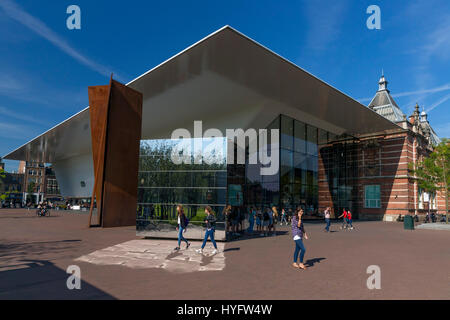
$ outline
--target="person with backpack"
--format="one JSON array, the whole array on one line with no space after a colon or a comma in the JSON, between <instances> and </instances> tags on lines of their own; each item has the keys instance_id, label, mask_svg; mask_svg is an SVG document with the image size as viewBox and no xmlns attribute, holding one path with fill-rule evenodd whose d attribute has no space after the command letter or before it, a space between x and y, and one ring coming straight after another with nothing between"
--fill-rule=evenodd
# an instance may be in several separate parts
<instances>
[{"instance_id":1,"label":"person with backpack","mask_svg":"<svg viewBox=\"0 0 450 320\"><path fill-rule=\"evenodd\" d=\"M202 245L200 249L196 250L198 253L203 254L203 249L205 248L208 238L210 238L212 243L213 243L214 248L215 248L212 253L213 255L218 253L217 245L214 238L216 222L217 220L214 212L210 206L205 207L205 212L207 215L204 222L206 223L206 230L204 240Z\"/></svg>"},{"instance_id":2,"label":"person with backpack","mask_svg":"<svg viewBox=\"0 0 450 320\"><path fill-rule=\"evenodd\" d=\"M295 243L295 248L293 260L293 267L298 268L305 270L306 268L303 263L306 250L303 241L303 237L308 241L308 237L305 231L303 223L302 218L304 212L302 208L299 208L297 212L292 219L292 233L293 239ZM300 254L300 264L297 263Z\"/></svg>"},{"instance_id":3,"label":"person with backpack","mask_svg":"<svg viewBox=\"0 0 450 320\"><path fill-rule=\"evenodd\" d=\"M180 246L182 239L186 244L186 250L190 247L190 243L184 238L183 233L186 229L189 223L189 221L184 212L183 206L179 205L176 207L178 223L177 227L178 235L178 245L175 249L175 251L179 251L180 250Z\"/></svg>"}]
</instances>

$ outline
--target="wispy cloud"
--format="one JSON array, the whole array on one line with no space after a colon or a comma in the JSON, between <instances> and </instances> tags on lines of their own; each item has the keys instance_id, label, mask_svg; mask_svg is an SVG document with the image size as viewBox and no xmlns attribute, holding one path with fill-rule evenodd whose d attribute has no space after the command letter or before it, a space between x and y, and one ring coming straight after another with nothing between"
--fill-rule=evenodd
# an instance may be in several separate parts
<instances>
[{"instance_id":1,"label":"wispy cloud","mask_svg":"<svg viewBox=\"0 0 450 320\"><path fill-rule=\"evenodd\" d=\"M0 137L3 137L9 139L23 140L36 135L37 130L33 127L20 124L7 123L5 122L0 122Z\"/></svg>"},{"instance_id":2,"label":"wispy cloud","mask_svg":"<svg viewBox=\"0 0 450 320\"><path fill-rule=\"evenodd\" d=\"M392 97L396 98L408 96L421 95L433 93L443 92L446 91L450 91L450 83L448 84L442 85L434 88L417 90L413 91L408 91L395 94L392 94ZM363 98L357 100L359 101L369 101L374 97L366 97L368 98Z\"/></svg>"},{"instance_id":3,"label":"wispy cloud","mask_svg":"<svg viewBox=\"0 0 450 320\"><path fill-rule=\"evenodd\" d=\"M102 75L109 76L112 70L111 68L95 62L82 54L72 47L62 38L58 35L39 19L29 14L20 7L12 0L0 0L0 6L8 16L25 26L43 38L47 40L62 51L80 63L86 66L92 70Z\"/></svg>"},{"instance_id":4,"label":"wispy cloud","mask_svg":"<svg viewBox=\"0 0 450 320\"><path fill-rule=\"evenodd\" d=\"M21 91L22 87L22 85L16 80L10 76L3 73L1 74L0 75L0 94L5 93L17 92Z\"/></svg>"},{"instance_id":5,"label":"wispy cloud","mask_svg":"<svg viewBox=\"0 0 450 320\"><path fill-rule=\"evenodd\" d=\"M446 123L441 124L434 126L432 127L440 138L450 138L450 122L448 122Z\"/></svg>"},{"instance_id":6,"label":"wispy cloud","mask_svg":"<svg viewBox=\"0 0 450 320\"><path fill-rule=\"evenodd\" d=\"M430 1L419 1L419 4L411 7L409 12L411 20L422 19L424 10L430 11L435 13L421 26L417 26L425 31L414 35L424 34L424 36L417 39L421 45L417 46L417 52L413 54L412 70L415 75L415 81L420 93L417 100L422 101L427 93L424 89L432 83L433 83L435 78L433 70L433 66L439 61L444 64L449 62L450 52L450 15L441 10L432 10L433 3ZM449 90L444 86L441 91Z\"/></svg>"},{"instance_id":7,"label":"wispy cloud","mask_svg":"<svg viewBox=\"0 0 450 320\"><path fill-rule=\"evenodd\" d=\"M10 117L25 122L33 123L41 125L48 126L47 122L35 117L29 116L25 114L15 112L7 108L3 107L0 106L0 115L3 115L9 118Z\"/></svg>"},{"instance_id":8,"label":"wispy cloud","mask_svg":"<svg viewBox=\"0 0 450 320\"><path fill-rule=\"evenodd\" d=\"M428 112L432 111L432 110L449 100L450 100L450 94L447 95L443 97L439 100L430 106L427 111Z\"/></svg>"},{"instance_id":9,"label":"wispy cloud","mask_svg":"<svg viewBox=\"0 0 450 320\"><path fill-rule=\"evenodd\" d=\"M331 44L337 40L340 34L342 21L344 20L344 13L347 6L347 2L343 0L330 2L320 4L321 1L309 1L305 2L309 29L307 37L307 46L314 50L321 51L327 49Z\"/></svg>"}]
</instances>

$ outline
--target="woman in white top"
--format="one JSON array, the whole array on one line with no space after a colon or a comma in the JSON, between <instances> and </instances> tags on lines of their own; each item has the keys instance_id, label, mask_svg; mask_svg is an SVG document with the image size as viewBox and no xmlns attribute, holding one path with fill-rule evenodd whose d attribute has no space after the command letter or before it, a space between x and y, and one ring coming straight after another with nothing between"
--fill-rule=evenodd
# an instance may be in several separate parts
<instances>
[{"instance_id":1,"label":"woman in white top","mask_svg":"<svg viewBox=\"0 0 450 320\"><path fill-rule=\"evenodd\" d=\"M326 232L330 232L331 218L331 208L329 207L328 206L324 212L324 216L326 224L325 230Z\"/></svg>"}]
</instances>

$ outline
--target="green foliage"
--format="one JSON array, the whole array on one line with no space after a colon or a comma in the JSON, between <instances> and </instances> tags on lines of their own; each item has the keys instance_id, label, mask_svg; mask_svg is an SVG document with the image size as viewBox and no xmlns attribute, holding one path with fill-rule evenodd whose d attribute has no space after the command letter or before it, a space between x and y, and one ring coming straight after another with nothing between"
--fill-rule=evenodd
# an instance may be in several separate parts
<instances>
[{"instance_id":1,"label":"green foliage","mask_svg":"<svg viewBox=\"0 0 450 320\"><path fill-rule=\"evenodd\" d=\"M27 193L34 193L34 192L36 185L34 181L32 181L28 184L27 189Z\"/></svg>"},{"instance_id":2,"label":"green foliage","mask_svg":"<svg viewBox=\"0 0 450 320\"><path fill-rule=\"evenodd\" d=\"M419 187L429 192L432 192L449 190L450 186L450 148L448 139L444 139L427 158L417 164L415 169L411 163L410 168L417 178Z\"/></svg>"},{"instance_id":3,"label":"green foliage","mask_svg":"<svg viewBox=\"0 0 450 320\"><path fill-rule=\"evenodd\" d=\"M192 217L190 221L195 222L204 222L206 218L207 215L203 212L199 212L193 217Z\"/></svg>"},{"instance_id":4,"label":"green foliage","mask_svg":"<svg viewBox=\"0 0 450 320\"><path fill-rule=\"evenodd\" d=\"M428 192L433 192L439 191L443 193L446 199L447 224L448 222L448 192L450 188L450 141L447 139L443 139L442 141L429 156L418 163L416 165L410 164L409 168L413 173L416 176L419 187Z\"/></svg>"}]
</instances>

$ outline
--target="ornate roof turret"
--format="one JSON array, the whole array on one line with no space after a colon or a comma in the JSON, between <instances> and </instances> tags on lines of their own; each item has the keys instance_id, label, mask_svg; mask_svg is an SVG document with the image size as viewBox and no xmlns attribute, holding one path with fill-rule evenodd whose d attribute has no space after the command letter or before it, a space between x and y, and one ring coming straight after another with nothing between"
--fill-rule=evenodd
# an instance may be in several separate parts
<instances>
[{"instance_id":1,"label":"ornate roof turret","mask_svg":"<svg viewBox=\"0 0 450 320\"><path fill-rule=\"evenodd\" d=\"M426 114L425 110L423 106L423 110L420 116L420 121L422 122L426 122L428 121L427 116L427 112Z\"/></svg>"},{"instance_id":2,"label":"ornate roof turret","mask_svg":"<svg viewBox=\"0 0 450 320\"><path fill-rule=\"evenodd\" d=\"M415 122L420 129L422 133L428 140L430 144L434 146L440 143L441 141L433 129L428 121L428 117L424 107L422 113L421 112L419 116L419 107L417 103L413 115L415 119Z\"/></svg>"},{"instance_id":3,"label":"ornate roof turret","mask_svg":"<svg viewBox=\"0 0 450 320\"><path fill-rule=\"evenodd\" d=\"M396 103L390 94L390 92L387 87L388 83L383 73L379 81L379 88L375 96L370 103L369 107L379 114L383 116L389 120L395 122L399 122L404 121L405 114L401 110Z\"/></svg>"},{"instance_id":4,"label":"ornate roof turret","mask_svg":"<svg viewBox=\"0 0 450 320\"><path fill-rule=\"evenodd\" d=\"M387 88L388 82L385 78L384 75L382 75L379 81L379 89L378 91L386 90L388 93L389 91Z\"/></svg>"}]
</instances>

